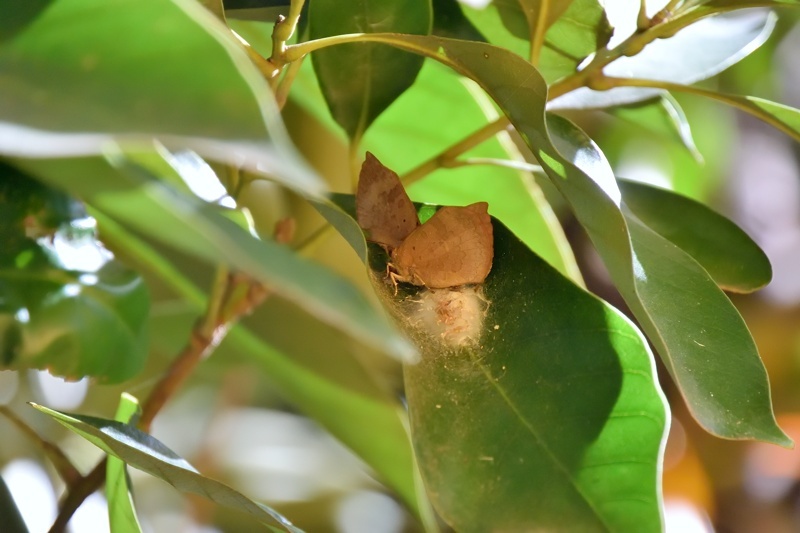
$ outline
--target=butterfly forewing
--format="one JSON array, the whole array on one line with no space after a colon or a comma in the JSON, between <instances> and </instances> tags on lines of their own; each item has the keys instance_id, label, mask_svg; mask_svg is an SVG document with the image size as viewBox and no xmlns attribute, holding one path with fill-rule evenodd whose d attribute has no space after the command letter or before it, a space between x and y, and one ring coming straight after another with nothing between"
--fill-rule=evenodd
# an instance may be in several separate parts
<instances>
[{"instance_id":1,"label":"butterfly forewing","mask_svg":"<svg viewBox=\"0 0 800 533\"><path fill-rule=\"evenodd\" d=\"M430 288L445 288L468 284L482 283L491 269L493 257L493 236L491 220L487 212L488 205L483 201L466 207L443 207L427 222L413 231L392 254L392 261L400 280L419 285L424 285Z\"/></svg>"},{"instance_id":2,"label":"butterfly forewing","mask_svg":"<svg viewBox=\"0 0 800 533\"><path fill-rule=\"evenodd\" d=\"M391 250L397 248L419 225L416 209L406 193L396 173L386 167L372 154L368 152L360 172L356 198L356 213L359 226L366 232L368 240L382 245Z\"/></svg>"}]
</instances>

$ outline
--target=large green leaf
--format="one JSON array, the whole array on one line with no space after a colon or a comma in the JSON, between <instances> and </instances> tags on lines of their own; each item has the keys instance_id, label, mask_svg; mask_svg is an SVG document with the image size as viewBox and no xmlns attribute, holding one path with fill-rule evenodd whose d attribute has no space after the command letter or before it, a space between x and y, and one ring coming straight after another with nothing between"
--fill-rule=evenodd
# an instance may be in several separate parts
<instances>
[{"instance_id":1,"label":"large green leaf","mask_svg":"<svg viewBox=\"0 0 800 533\"><path fill-rule=\"evenodd\" d=\"M348 341L340 341L342 355L332 362L328 357L316 357L317 366L302 360L312 348L305 343L293 343L294 351L284 352L243 326L239 325L232 329L218 349L224 351L229 349L256 362L288 400L327 429L360 457L374 470L378 478L394 490L417 516L425 516L425 501L414 481L414 466L411 449L400 408L395 399L385 392L378 390L372 381L365 379L356 384L335 379L330 374L330 369L352 371L352 361L344 361L340 358L355 351ZM142 270L151 274L183 298L196 313L202 312L206 303L202 292L168 261L145 242L103 214L94 211L104 234L114 245L136 260ZM297 332L298 338L303 339L307 332ZM327 344L334 349L340 344ZM359 242L365 247L362 235ZM351 218L341 212L342 217ZM280 324L286 321L274 320Z\"/></svg>"},{"instance_id":2,"label":"large green leaf","mask_svg":"<svg viewBox=\"0 0 800 533\"><path fill-rule=\"evenodd\" d=\"M109 457L107 461L106 474L106 496L108 504L109 521L110 529L115 533L141 533L141 528L137 518L130 484L130 480L125 463L116 457ZM115 421L127 424L136 424L134 418L139 411L139 404L137 398L123 392L115 417Z\"/></svg>"},{"instance_id":3,"label":"large green leaf","mask_svg":"<svg viewBox=\"0 0 800 533\"><path fill-rule=\"evenodd\" d=\"M4 529L7 533L28 533L28 529L22 517L10 491L2 477L0 475L0 521L3 525Z\"/></svg>"},{"instance_id":4,"label":"large green leaf","mask_svg":"<svg viewBox=\"0 0 800 533\"><path fill-rule=\"evenodd\" d=\"M610 77L651 79L684 84L691 84L711 77L733 65L754 51L768 38L775 26L776 17L772 12L756 11L711 17L697 21L666 38L654 40L636 55L617 59L603 69L604 74ZM604 91L596 91L583 87L552 100L548 108L553 110L599 108L610 107L649 99L660 94L661 90L632 87L622 87ZM682 19L675 18L675 25Z\"/></svg>"},{"instance_id":5,"label":"large green leaf","mask_svg":"<svg viewBox=\"0 0 800 533\"><path fill-rule=\"evenodd\" d=\"M313 54L312 60L328 105L334 118L352 139L359 139L375 118L412 84L422 64L422 59L398 50L367 43L359 43L320 51ZM415 34L429 34L432 23L432 9L429 0L353 0L346 2L334 0L313 0L309 6L309 19L310 39L353 33L393 32Z\"/></svg>"},{"instance_id":6,"label":"large green leaf","mask_svg":"<svg viewBox=\"0 0 800 533\"><path fill-rule=\"evenodd\" d=\"M508 49L525 58L531 58L531 39L540 39L536 34L538 18L544 14L546 18L543 28L546 32L538 63L540 71L549 82L574 73L582 60L607 44L612 32L602 6L597 0L572 0L568 2L547 0L494 0L487 8L479 9L463 6L464 13L491 43Z\"/></svg>"},{"instance_id":7,"label":"large green leaf","mask_svg":"<svg viewBox=\"0 0 800 533\"><path fill-rule=\"evenodd\" d=\"M278 180L301 193L318 197L325 188L320 179L302 162L287 139L265 81L230 31L195 0L54 0L46 4L36 3L38 10L26 17L16 16L17 2L0 3L0 21L12 20L11 37L0 43L0 154L33 157L75 156L101 153L109 139L158 138L171 147L190 147L206 156L249 169Z\"/></svg>"},{"instance_id":8,"label":"large green leaf","mask_svg":"<svg viewBox=\"0 0 800 533\"><path fill-rule=\"evenodd\" d=\"M772 409L767 375L754 343L741 316L700 265L682 250L656 233L622 208L615 177L603 155L585 134L565 119L552 115L546 118L547 85L532 65L510 52L484 44L427 37L385 35L372 37L435 58L478 82L501 107L516 127L552 181L563 194L594 243L618 288L658 351L686 399L692 414L707 430L719 436L737 439L757 439L789 446L792 442L777 426Z\"/></svg>"},{"instance_id":9,"label":"large green leaf","mask_svg":"<svg viewBox=\"0 0 800 533\"><path fill-rule=\"evenodd\" d=\"M734 292L751 292L763 287L770 281L772 273L768 258L749 236L734 223L698 202L666 190L620 179L619 183L625 204L637 218L650 228L681 248L696 260L709 274L720 287Z\"/></svg>"},{"instance_id":10,"label":"large green leaf","mask_svg":"<svg viewBox=\"0 0 800 533\"><path fill-rule=\"evenodd\" d=\"M149 294L142 280L137 274L113 259L111 254L98 242L94 220L88 217L77 202L60 192L48 188L10 167L0 164L0 210L4 214L0 230L4 244L0 259L0 366L13 369L30 368L48 369L54 374L73 379L92 376L103 382L118 382L130 378L142 368L147 354L147 318L149 310Z\"/></svg>"},{"instance_id":11,"label":"large green leaf","mask_svg":"<svg viewBox=\"0 0 800 533\"><path fill-rule=\"evenodd\" d=\"M116 421L99 418L59 412L36 404L30 404L41 412L48 415L75 433L109 454L136 468L165 481L180 491L200 495L216 503L245 513L265 524L273 531L282 531L271 524L277 524L290 533L302 533L291 522L274 510L262 504L255 502L219 481L203 476L185 460L155 438L129 425Z\"/></svg>"},{"instance_id":12,"label":"large green leaf","mask_svg":"<svg viewBox=\"0 0 800 533\"><path fill-rule=\"evenodd\" d=\"M667 407L656 382L653 361L643 338L623 315L570 282L534 254L502 224L494 222L494 263L484 285L432 291L401 286L398 297L386 279L385 253L378 246L370 246L373 281L378 295L422 352L422 361L405 365L405 383L414 444L425 484L438 511L457 531L600 530L625 531L654 531L660 529L660 464L667 423Z\"/></svg>"},{"instance_id":13,"label":"large green leaf","mask_svg":"<svg viewBox=\"0 0 800 533\"><path fill-rule=\"evenodd\" d=\"M221 213L219 208L180 191L154 178L150 171L129 158L134 153L110 155L120 170L114 170L102 161L94 159L56 160L20 160L31 172L75 193L92 206L159 241L214 265L221 263L250 274L278 294L298 304L319 319L331 324L391 355L402 358L412 356L413 350L372 307L366 299L351 283L318 264L302 257L270 239L260 240ZM74 179L84 175L87 179Z\"/></svg>"}]
</instances>

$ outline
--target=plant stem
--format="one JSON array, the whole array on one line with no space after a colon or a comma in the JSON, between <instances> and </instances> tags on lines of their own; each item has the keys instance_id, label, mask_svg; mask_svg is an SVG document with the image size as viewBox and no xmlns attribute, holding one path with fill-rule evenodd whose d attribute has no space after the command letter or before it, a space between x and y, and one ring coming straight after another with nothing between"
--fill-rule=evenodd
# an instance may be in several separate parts
<instances>
[{"instance_id":1,"label":"plant stem","mask_svg":"<svg viewBox=\"0 0 800 533\"><path fill-rule=\"evenodd\" d=\"M74 513L81 505L85 499L89 496L105 481L106 473L107 459L102 459L89 474L81 478L73 485L69 487L59 509L59 513L49 531L49 533L62 533L65 531L69 521Z\"/></svg>"},{"instance_id":2,"label":"plant stem","mask_svg":"<svg viewBox=\"0 0 800 533\"><path fill-rule=\"evenodd\" d=\"M289 13L287 17L280 15L274 26L272 36L272 51L270 57L266 60L276 68L272 79L276 79L278 75L286 64L286 53L287 47L286 43L293 35L300 17L304 0L291 0Z\"/></svg>"},{"instance_id":3,"label":"plant stem","mask_svg":"<svg viewBox=\"0 0 800 533\"><path fill-rule=\"evenodd\" d=\"M548 90L548 99L551 100L581 87L588 86L602 79L603 68L620 57L634 55L639 52L648 44L656 39L670 35L687 25L706 16L714 14L708 10L692 10L675 16L661 23L634 33L613 49L605 48L597 52L593 60L582 70L551 85ZM427 56L432 55L429 49L412 44L400 34L380 33L365 34L361 33L334 36L304 42L284 48L283 62L295 61L316 50L335 45L356 42L379 42L395 46ZM416 182L455 158L493 136L507 127L511 122L504 116L474 132L436 156L418 166L403 177L403 183L408 184Z\"/></svg>"},{"instance_id":4,"label":"plant stem","mask_svg":"<svg viewBox=\"0 0 800 533\"><path fill-rule=\"evenodd\" d=\"M647 15L647 4L646 0L640 0L640 4L638 13L637 18L637 28L639 31L643 31L647 29L650 25L650 21Z\"/></svg>"},{"instance_id":5,"label":"plant stem","mask_svg":"<svg viewBox=\"0 0 800 533\"><path fill-rule=\"evenodd\" d=\"M457 157L487 140L493 137L498 133L508 127L510 123L506 117L502 116L496 120L484 126L450 147L436 156L423 163L403 176L401 180L405 185L409 185L421 179L437 169L447 166L453 162Z\"/></svg>"},{"instance_id":6,"label":"plant stem","mask_svg":"<svg viewBox=\"0 0 800 533\"><path fill-rule=\"evenodd\" d=\"M540 2L538 11L536 9L535 17L531 17L530 8L526 9L526 16L531 33L530 54L530 62L534 65L538 65L542 47L544 42L547 30L547 22L549 14L550 2Z\"/></svg>"},{"instance_id":7,"label":"plant stem","mask_svg":"<svg viewBox=\"0 0 800 533\"><path fill-rule=\"evenodd\" d=\"M305 58L304 57L290 63L286 69L286 71L275 92L275 97L278 108L282 110L287 102L290 88L300 69Z\"/></svg>"},{"instance_id":8,"label":"plant stem","mask_svg":"<svg viewBox=\"0 0 800 533\"><path fill-rule=\"evenodd\" d=\"M762 111L745 97L716 92L692 86L662 81L633 78L621 78L605 77L604 82L610 88L627 86L653 88L687 93L705 97L724 103L756 117L769 124L796 140L800 142L800 132L777 119L771 114Z\"/></svg>"},{"instance_id":9,"label":"plant stem","mask_svg":"<svg viewBox=\"0 0 800 533\"><path fill-rule=\"evenodd\" d=\"M217 272L207 310L204 316L191 332L189 341L180 354L175 358L170 366L153 389L142 407L142 414L138 423L139 428L145 431L149 431L152 421L165 404L169 400L185 381L198 363L208 356L224 337L226 329L224 324L219 324L220 310L223 304L223 299L228 289L228 272L226 268L220 267Z\"/></svg>"}]
</instances>

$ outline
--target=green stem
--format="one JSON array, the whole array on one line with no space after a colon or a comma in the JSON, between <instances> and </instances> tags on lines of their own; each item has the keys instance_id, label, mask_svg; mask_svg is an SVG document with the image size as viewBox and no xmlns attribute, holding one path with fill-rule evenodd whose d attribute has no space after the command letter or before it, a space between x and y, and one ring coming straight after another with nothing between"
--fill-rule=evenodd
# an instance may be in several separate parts
<instances>
[{"instance_id":1,"label":"green stem","mask_svg":"<svg viewBox=\"0 0 800 533\"><path fill-rule=\"evenodd\" d=\"M650 25L650 21L646 14L647 8L647 4L646 0L640 0L640 4L638 13L637 18L637 29L640 31L645 31Z\"/></svg>"},{"instance_id":2,"label":"green stem","mask_svg":"<svg viewBox=\"0 0 800 533\"><path fill-rule=\"evenodd\" d=\"M290 89L300 69L305 58L301 58L288 64L288 67L275 92L275 97L278 108L283 109L288 99Z\"/></svg>"},{"instance_id":3,"label":"green stem","mask_svg":"<svg viewBox=\"0 0 800 533\"><path fill-rule=\"evenodd\" d=\"M800 132L776 118L771 114L762 111L745 97L716 92L697 87L662 81L632 78L617 78L607 77L602 80L608 89L616 87L636 87L651 88L688 93L713 99L731 106L758 118L785 133L794 139L800 142Z\"/></svg>"},{"instance_id":4,"label":"green stem","mask_svg":"<svg viewBox=\"0 0 800 533\"><path fill-rule=\"evenodd\" d=\"M274 26L272 34L272 51L268 62L275 66L279 73L287 62L286 55L287 47L286 42L291 38L295 31L298 23L304 2L304 0L291 0L289 13L287 17L280 15Z\"/></svg>"},{"instance_id":5,"label":"green stem","mask_svg":"<svg viewBox=\"0 0 800 533\"><path fill-rule=\"evenodd\" d=\"M491 138L508 127L510 123L506 116L502 116L496 120L487 124L444 151L418 166L403 176L400 180L406 185L413 184L437 169L445 167L453 162L457 157L487 140Z\"/></svg>"},{"instance_id":6,"label":"green stem","mask_svg":"<svg viewBox=\"0 0 800 533\"><path fill-rule=\"evenodd\" d=\"M551 100L581 87L590 85L598 76L602 76L602 69L615 60L623 56L634 55L640 51L653 40L670 35L688 24L713 13L699 10L692 10L643 31L636 32L613 49L605 49L598 51L593 60L582 70L551 85L547 96ZM297 60L312 52L334 45L358 42L376 42L390 45L426 56L433 56L431 50L408 41L402 34L380 33L360 33L333 36L309 41L286 47L284 52L283 61L289 62ZM511 122L504 116L476 131L411 171L403 177L404 183L409 184L416 182L455 158L493 136L507 127Z\"/></svg>"},{"instance_id":7,"label":"green stem","mask_svg":"<svg viewBox=\"0 0 800 533\"><path fill-rule=\"evenodd\" d=\"M549 13L549 7L550 3L545 1L540 3L535 18L530 16L530 12L526 12L528 24L531 29L530 58L530 62L534 65L538 65L547 30L547 21Z\"/></svg>"},{"instance_id":8,"label":"green stem","mask_svg":"<svg viewBox=\"0 0 800 533\"><path fill-rule=\"evenodd\" d=\"M472 166L481 165L496 166L516 170L538 174L543 174L542 166L522 161L508 159L488 158L476 157L474 158L468 158L460 160L456 160L447 166L447 168L453 168L465 166Z\"/></svg>"}]
</instances>

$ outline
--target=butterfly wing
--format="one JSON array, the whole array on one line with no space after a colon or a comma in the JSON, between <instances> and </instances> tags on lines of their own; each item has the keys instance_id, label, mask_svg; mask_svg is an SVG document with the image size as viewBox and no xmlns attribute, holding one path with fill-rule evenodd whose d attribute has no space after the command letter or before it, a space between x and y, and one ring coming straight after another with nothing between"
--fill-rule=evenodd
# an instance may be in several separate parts
<instances>
[{"instance_id":1,"label":"butterfly wing","mask_svg":"<svg viewBox=\"0 0 800 533\"><path fill-rule=\"evenodd\" d=\"M382 245L391 250L397 248L419 225L419 220L413 204L404 189L397 174L383 165L373 154L367 152L365 160L361 168L356 197L356 213L359 226L366 232L368 240Z\"/></svg>"},{"instance_id":2,"label":"butterfly wing","mask_svg":"<svg viewBox=\"0 0 800 533\"><path fill-rule=\"evenodd\" d=\"M445 288L468 284L482 283L491 269L494 249L492 225L487 211L488 204L482 202L463 207L442 207L426 223L414 230L392 254L392 262L402 280L418 285L424 285L430 288Z\"/></svg>"}]
</instances>

